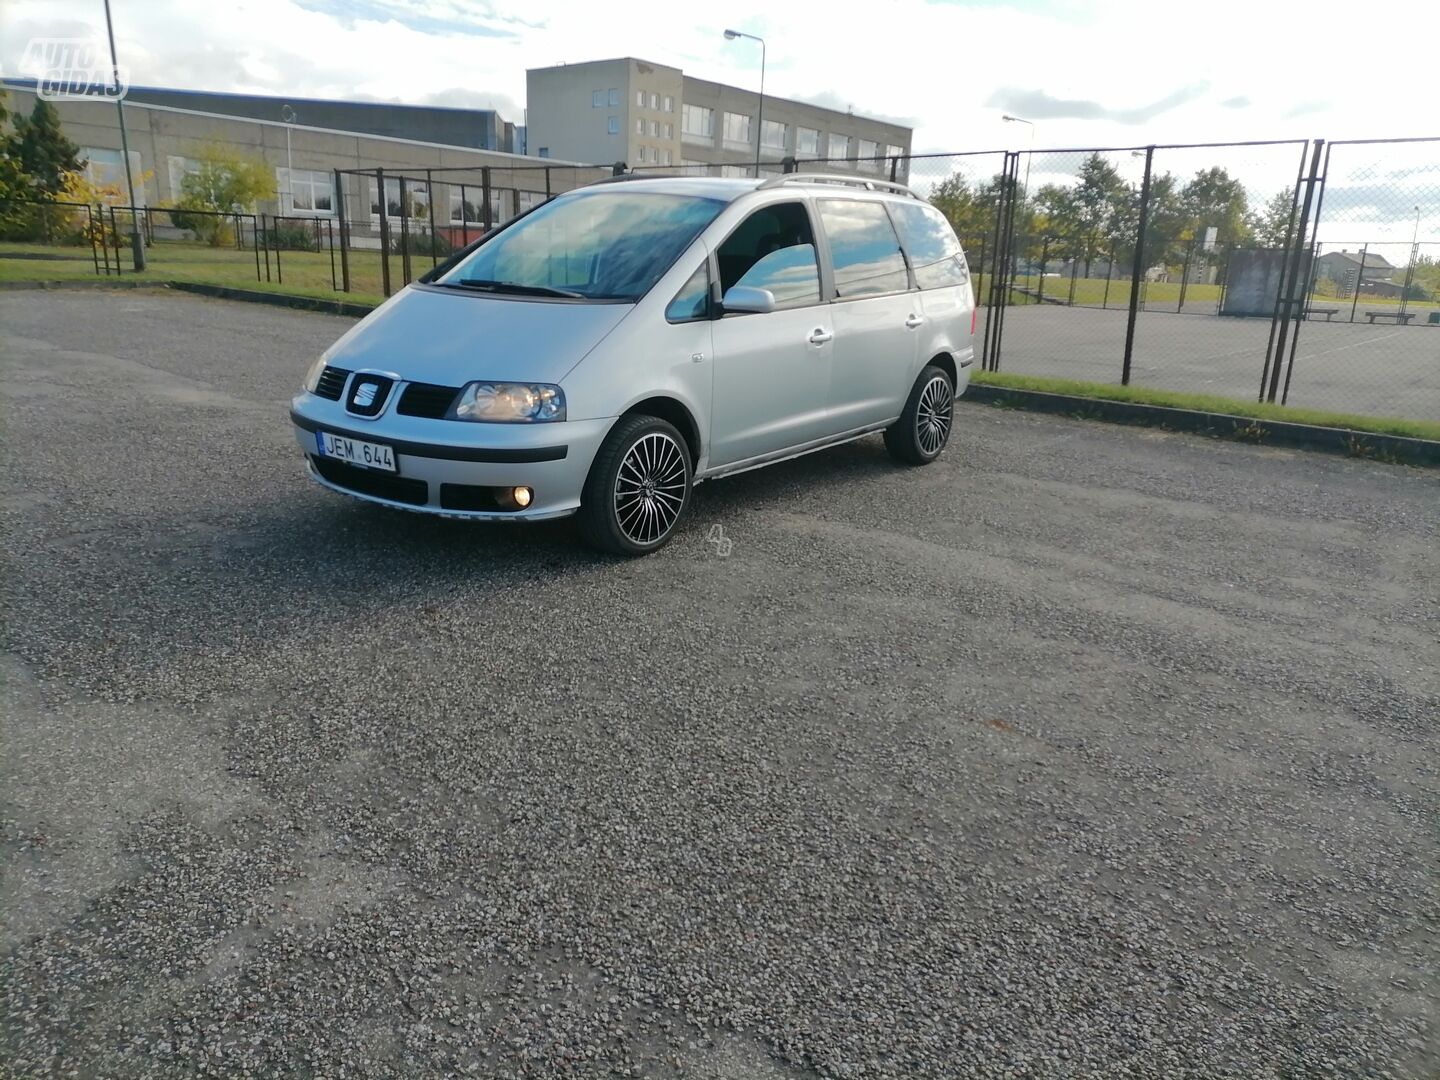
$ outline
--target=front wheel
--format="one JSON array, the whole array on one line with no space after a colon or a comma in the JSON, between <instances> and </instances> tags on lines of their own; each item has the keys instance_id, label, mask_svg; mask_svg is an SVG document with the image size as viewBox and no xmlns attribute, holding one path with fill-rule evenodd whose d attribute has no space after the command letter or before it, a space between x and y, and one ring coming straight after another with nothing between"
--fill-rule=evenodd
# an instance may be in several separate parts
<instances>
[{"instance_id":1,"label":"front wheel","mask_svg":"<svg viewBox=\"0 0 1440 1080\"><path fill-rule=\"evenodd\" d=\"M670 538L688 506L692 480L692 467L684 439L670 423L652 416L638 415L620 419L600 446L586 480L577 520L581 534L588 544L611 553L633 556L654 552Z\"/></svg>"},{"instance_id":2,"label":"front wheel","mask_svg":"<svg viewBox=\"0 0 1440 1080\"><path fill-rule=\"evenodd\" d=\"M954 386L950 376L940 367L928 365L917 378L901 415L884 433L885 444L893 457L907 464L920 465L928 464L939 456L947 444L953 422Z\"/></svg>"}]
</instances>

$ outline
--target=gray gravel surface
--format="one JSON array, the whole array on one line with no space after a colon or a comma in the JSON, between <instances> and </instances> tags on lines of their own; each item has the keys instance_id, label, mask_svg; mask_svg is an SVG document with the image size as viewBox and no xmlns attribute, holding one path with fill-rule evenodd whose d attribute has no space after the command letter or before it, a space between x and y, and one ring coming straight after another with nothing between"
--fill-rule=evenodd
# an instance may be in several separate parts
<instances>
[{"instance_id":1,"label":"gray gravel surface","mask_svg":"<svg viewBox=\"0 0 1440 1080\"><path fill-rule=\"evenodd\" d=\"M892 466L877 439L697 489L693 519L657 557L615 562L579 549L570 524L481 528L368 508L304 481L283 408L308 361L349 324L341 319L159 294L0 295L4 359L4 651L0 682L0 1076L357 1076L1026 1077L1432 1077L1437 1075L1437 721L1440 717L1440 493L1436 473L964 405L946 458L923 471Z\"/></svg>"}]
</instances>

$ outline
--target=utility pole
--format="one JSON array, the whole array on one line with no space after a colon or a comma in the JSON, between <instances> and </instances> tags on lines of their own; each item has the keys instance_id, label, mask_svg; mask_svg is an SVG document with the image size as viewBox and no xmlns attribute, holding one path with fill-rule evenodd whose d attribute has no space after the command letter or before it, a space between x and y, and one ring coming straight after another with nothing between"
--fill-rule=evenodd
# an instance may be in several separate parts
<instances>
[{"instance_id":1,"label":"utility pole","mask_svg":"<svg viewBox=\"0 0 1440 1080\"><path fill-rule=\"evenodd\" d=\"M118 64L110 5L110 0L104 0L104 5L112 64L112 81L114 85L128 194L132 217L132 248L134 269L137 273L146 269L146 255L140 225L128 144L128 138L123 109L124 93L120 85Z\"/></svg>"}]
</instances>

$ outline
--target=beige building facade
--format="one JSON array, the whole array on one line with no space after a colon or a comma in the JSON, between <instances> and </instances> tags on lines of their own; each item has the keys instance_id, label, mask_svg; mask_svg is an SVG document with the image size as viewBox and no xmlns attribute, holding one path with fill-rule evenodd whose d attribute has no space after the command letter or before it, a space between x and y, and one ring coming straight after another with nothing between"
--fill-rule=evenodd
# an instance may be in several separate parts
<instances>
[{"instance_id":1,"label":"beige building facade","mask_svg":"<svg viewBox=\"0 0 1440 1080\"><path fill-rule=\"evenodd\" d=\"M604 163L624 162L631 167L672 166L713 175L753 175L758 149L762 173L779 173L785 158L828 159L826 166L888 177L891 159L909 155L913 130L902 125L767 95L761 104L759 92L686 76L681 69L632 58L622 58L527 70L527 140L531 154Z\"/></svg>"}]
</instances>

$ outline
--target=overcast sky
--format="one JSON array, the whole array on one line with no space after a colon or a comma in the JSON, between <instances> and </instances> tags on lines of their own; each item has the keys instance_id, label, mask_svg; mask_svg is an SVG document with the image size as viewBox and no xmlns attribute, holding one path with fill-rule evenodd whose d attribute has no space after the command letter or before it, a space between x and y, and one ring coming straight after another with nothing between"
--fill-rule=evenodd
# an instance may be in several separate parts
<instances>
[{"instance_id":1,"label":"overcast sky","mask_svg":"<svg viewBox=\"0 0 1440 1080\"><path fill-rule=\"evenodd\" d=\"M1077 147L1222 140L1440 135L1433 65L1422 58L1440 48L1440 0L1391 0L1371 8L1351 0L1213 0L1182 6L1155 0L892 0L864 5L815 0L732 0L722 5L681 5L669 0L487 2L483 0L112 0L120 56L133 82L199 89L496 107L509 119L522 119L526 67L630 55L681 67L689 74L744 86L758 84L759 50L752 42L723 40L726 25L764 36L768 43L767 92L909 122L916 151L1024 148L1031 132L999 118L1007 110L1035 121L1038 146ZM102 0L0 0L0 65L12 74L32 36L104 39Z\"/></svg>"}]
</instances>

